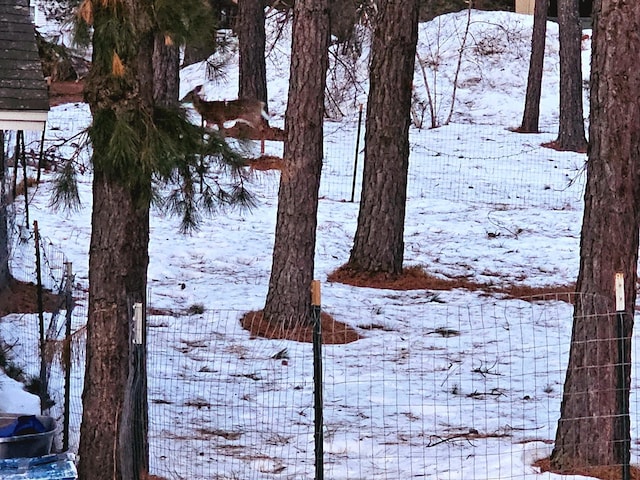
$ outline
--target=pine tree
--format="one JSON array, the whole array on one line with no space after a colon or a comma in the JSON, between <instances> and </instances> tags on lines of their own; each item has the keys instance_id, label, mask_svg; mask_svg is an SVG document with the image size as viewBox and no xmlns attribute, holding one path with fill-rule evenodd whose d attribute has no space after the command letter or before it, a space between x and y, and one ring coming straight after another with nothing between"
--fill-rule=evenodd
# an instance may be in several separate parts
<instances>
[{"instance_id":1,"label":"pine tree","mask_svg":"<svg viewBox=\"0 0 640 480\"><path fill-rule=\"evenodd\" d=\"M378 4L378 10L373 39L370 72L370 84L366 122L364 174L358 223L348 267L354 271L397 275L402 273L404 249L403 243L409 148L409 133L412 84L418 32L418 0L403 2L381 0Z\"/></svg>"},{"instance_id":2,"label":"pine tree","mask_svg":"<svg viewBox=\"0 0 640 480\"><path fill-rule=\"evenodd\" d=\"M637 98L640 87L640 71L636 67L636 59L640 46L640 38L637 34L640 23L640 2L620 2L616 0L602 0L594 3L594 23L592 43L590 114L590 143L588 156L584 214L581 235L580 260L571 347L554 450L551 459L553 467L566 471L588 472L589 467L622 465L629 459L629 426L627 422L631 368L631 339L635 312L640 218L640 109ZM614 312L615 273L623 273L625 280L625 308L621 332L617 331L618 321ZM623 339L621 351L618 341L619 336ZM623 375L616 369L623 364Z\"/></svg>"},{"instance_id":3,"label":"pine tree","mask_svg":"<svg viewBox=\"0 0 640 480\"><path fill-rule=\"evenodd\" d=\"M264 312L265 319L271 323L289 326L310 321L310 290L313 277L319 188L323 151L324 92L328 65L329 23L328 0L296 0L294 10L291 74L285 123L284 163L288 167L281 173L275 239L271 274Z\"/></svg>"},{"instance_id":4,"label":"pine tree","mask_svg":"<svg viewBox=\"0 0 640 480\"><path fill-rule=\"evenodd\" d=\"M238 98L258 99L268 105L265 52L266 37L265 28L264 5L263 0L238 0L238 19L236 27L239 46L239 87Z\"/></svg>"},{"instance_id":5,"label":"pine tree","mask_svg":"<svg viewBox=\"0 0 640 480\"><path fill-rule=\"evenodd\" d=\"M164 202L166 208L183 211L183 229L195 228L199 220L197 209L199 204L214 207L218 202L248 201L247 193L240 183L231 193L214 186L205 186L201 194L196 194L195 188L203 157L207 162L225 165L241 178L243 161L219 138L211 135L204 144L200 128L188 122L184 111L171 105L168 94L160 95L154 85L162 75L154 74L154 44L160 36L180 43L202 15L201 9L204 4L199 0L185 0L178 2L143 0L85 0L79 7L79 34L92 39L93 53L92 63L85 87L85 98L89 104L93 120L88 132L92 147L93 191L92 231L89 264L89 310L87 326L87 352L78 472L81 479L137 479L148 467L145 384L136 392L138 401L131 395L134 377L145 374L135 370L134 353L130 342L132 310L134 303L146 304L150 202L160 198L156 187L175 181L179 186Z\"/></svg>"},{"instance_id":6,"label":"pine tree","mask_svg":"<svg viewBox=\"0 0 640 480\"><path fill-rule=\"evenodd\" d=\"M559 129L558 136L554 143L556 147L562 150L579 151L586 151L587 144L584 127L583 108L583 97L581 59L581 37L582 33L580 25L578 0L558 0L558 13L560 50L559 54L560 60L560 88Z\"/></svg>"},{"instance_id":7,"label":"pine tree","mask_svg":"<svg viewBox=\"0 0 640 480\"><path fill-rule=\"evenodd\" d=\"M547 10L548 10L549 0L536 0L534 11L534 20L531 47L531 52L526 94L522 123L518 131L522 133L538 133L541 90L543 73L546 36Z\"/></svg>"}]
</instances>

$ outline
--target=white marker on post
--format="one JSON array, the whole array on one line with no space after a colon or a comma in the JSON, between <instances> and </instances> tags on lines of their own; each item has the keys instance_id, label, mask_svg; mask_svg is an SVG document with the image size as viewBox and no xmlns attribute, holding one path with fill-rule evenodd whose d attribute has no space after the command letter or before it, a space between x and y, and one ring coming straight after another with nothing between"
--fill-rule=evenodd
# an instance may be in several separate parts
<instances>
[{"instance_id":1,"label":"white marker on post","mask_svg":"<svg viewBox=\"0 0 640 480\"><path fill-rule=\"evenodd\" d=\"M616 307L616 311L621 312L625 310L625 305L624 282L624 273L615 273L615 285Z\"/></svg>"}]
</instances>

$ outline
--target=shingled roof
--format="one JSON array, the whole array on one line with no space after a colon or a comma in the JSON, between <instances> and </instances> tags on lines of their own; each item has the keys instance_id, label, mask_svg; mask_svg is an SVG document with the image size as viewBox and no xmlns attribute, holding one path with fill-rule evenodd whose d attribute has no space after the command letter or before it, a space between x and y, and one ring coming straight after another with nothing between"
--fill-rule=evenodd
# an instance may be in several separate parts
<instances>
[{"instance_id":1,"label":"shingled roof","mask_svg":"<svg viewBox=\"0 0 640 480\"><path fill-rule=\"evenodd\" d=\"M29 0L0 0L0 130L44 130L49 108L48 91L38 53L35 35L35 28L30 15Z\"/></svg>"}]
</instances>

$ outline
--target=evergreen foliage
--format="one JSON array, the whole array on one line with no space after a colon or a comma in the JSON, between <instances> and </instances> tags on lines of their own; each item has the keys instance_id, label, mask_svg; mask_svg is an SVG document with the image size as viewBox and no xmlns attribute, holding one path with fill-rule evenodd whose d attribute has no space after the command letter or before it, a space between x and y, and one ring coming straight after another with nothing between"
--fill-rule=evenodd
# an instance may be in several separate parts
<instances>
[{"instance_id":1,"label":"evergreen foliage","mask_svg":"<svg viewBox=\"0 0 640 480\"><path fill-rule=\"evenodd\" d=\"M62 170L56 176L54 182L54 187L52 190L52 197L49 203L49 207L56 208L61 207L70 210L78 209L81 205L77 181L77 171L72 161L65 161L62 165Z\"/></svg>"},{"instance_id":2,"label":"evergreen foliage","mask_svg":"<svg viewBox=\"0 0 640 480\"><path fill-rule=\"evenodd\" d=\"M167 41L181 44L209 27L206 23L206 3L199 0L155 0L153 7L153 20L133 23L123 1L107 1L85 0L78 8L76 32L88 32L93 34L93 63L90 78L91 87L84 89L94 119L87 131L92 149L93 168L134 192L142 208L151 202L167 213L182 215L181 230L187 232L195 230L204 213L216 212L222 207L235 205L251 209L256 199L244 188L248 172L244 158L215 133L207 133L190 122L184 109L155 106L150 110L139 97L145 85L138 85L134 66L139 40L150 32L163 32ZM56 187L51 204L71 208L78 204L76 163L67 161L56 180ZM222 184L220 177L230 180Z\"/></svg>"},{"instance_id":3,"label":"evergreen foliage","mask_svg":"<svg viewBox=\"0 0 640 480\"><path fill-rule=\"evenodd\" d=\"M207 36L211 31L211 17L207 3L200 0L183 0L179 1L173 0L155 0L154 5L155 19L157 24L158 30L164 34L166 38L170 38L173 44L184 45L187 41L191 42Z\"/></svg>"},{"instance_id":4,"label":"evergreen foliage","mask_svg":"<svg viewBox=\"0 0 640 480\"><path fill-rule=\"evenodd\" d=\"M218 135L206 133L201 128L189 122L185 110L155 107L152 117L135 110L125 112L119 115L113 110L101 110L96 113L88 133L94 150L93 157L94 168L109 172L110 178L115 178L129 189L136 192L141 206L151 201L165 212L182 215L181 230L186 233L195 230L202 217L200 212L213 213L223 207L238 206L249 208L255 205L255 199L245 187L247 173L245 159ZM212 170L233 182L228 185L220 182L218 175L206 175ZM166 194L162 195L167 185L173 185Z\"/></svg>"}]
</instances>

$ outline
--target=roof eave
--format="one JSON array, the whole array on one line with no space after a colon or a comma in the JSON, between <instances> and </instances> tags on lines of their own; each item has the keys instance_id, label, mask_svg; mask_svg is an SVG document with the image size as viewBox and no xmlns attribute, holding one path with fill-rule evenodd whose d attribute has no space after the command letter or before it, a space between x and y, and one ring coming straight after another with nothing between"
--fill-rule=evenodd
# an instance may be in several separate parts
<instances>
[{"instance_id":1,"label":"roof eave","mask_svg":"<svg viewBox=\"0 0 640 480\"><path fill-rule=\"evenodd\" d=\"M17 111L5 110L0 112L0 129L17 131L21 130L28 131L44 131L48 117L48 111L38 111L34 110L28 111Z\"/></svg>"}]
</instances>

